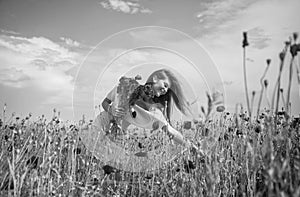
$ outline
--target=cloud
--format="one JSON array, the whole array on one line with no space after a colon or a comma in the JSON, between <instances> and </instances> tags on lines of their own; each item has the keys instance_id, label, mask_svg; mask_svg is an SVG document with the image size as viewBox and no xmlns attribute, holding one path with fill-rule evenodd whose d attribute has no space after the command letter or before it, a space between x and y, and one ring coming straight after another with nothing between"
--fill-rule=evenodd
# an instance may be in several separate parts
<instances>
[{"instance_id":1,"label":"cloud","mask_svg":"<svg viewBox=\"0 0 300 197\"><path fill-rule=\"evenodd\" d=\"M24 87L25 84L22 82L26 82L30 80L30 77L27 75L21 70L14 67L10 67L12 68L8 68L0 69L0 83L2 84L16 88L20 88Z\"/></svg>"},{"instance_id":2,"label":"cloud","mask_svg":"<svg viewBox=\"0 0 300 197\"><path fill-rule=\"evenodd\" d=\"M82 55L74 50L80 43L68 38L61 39L66 42L66 47L49 39L44 37L33 37L29 38L20 36L10 35L0 35L0 66L1 64L0 73L0 84L7 86L7 87L18 88L28 87L40 92L40 94L46 94L50 96L43 102L49 104L58 100L56 97L60 97L61 101L61 92L66 92L71 95L73 87L74 74L69 72L69 70L77 67L82 58ZM71 97L63 94L67 100Z\"/></svg>"},{"instance_id":3,"label":"cloud","mask_svg":"<svg viewBox=\"0 0 300 197\"><path fill-rule=\"evenodd\" d=\"M136 2L127 1L119 0L107 0L105 1L101 1L100 4L103 8L107 9L111 9L116 11L121 12L128 14L136 14L140 12L141 13L146 14L150 14L153 12L149 9L145 8L138 3Z\"/></svg>"},{"instance_id":4,"label":"cloud","mask_svg":"<svg viewBox=\"0 0 300 197\"><path fill-rule=\"evenodd\" d=\"M39 57L45 59L49 61L54 62L62 59L72 61L74 64L74 58L76 55L75 53L46 38L42 37L35 37L29 38L18 36L9 36L1 35L0 38L0 46L4 47L10 50L27 56L34 59L35 58Z\"/></svg>"},{"instance_id":5,"label":"cloud","mask_svg":"<svg viewBox=\"0 0 300 197\"><path fill-rule=\"evenodd\" d=\"M7 34L16 35L20 35L20 33L10 30L2 29L0 29L3 34Z\"/></svg>"},{"instance_id":6,"label":"cloud","mask_svg":"<svg viewBox=\"0 0 300 197\"><path fill-rule=\"evenodd\" d=\"M249 39L249 42L251 42L251 46L258 49L263 49L270 45L269 44L271 40L270 36L268 35L266 35L265 31L260 27L256 27L247 31Z\"/></svg>"},{"instance_id":7,"label":"cloud","mask_svg":"<svg viewBox=\"0 0 300 197\"><path fill-rule=\"evenodd\" d=\"M197 13L196 16L198 19L200 24L198 27L199 31L203 34L208 33L214 30L214 29L226 26L225 22L229 20L233 19L243 10L258 0L229 0L223 1L219 0L217 1L211 1L203 3L202 4L203 10Z\"/></svg>"},{"instance_id":8,"label":"cloud","mask_svg":"<svg viewBox=\"0 0 300 197\"><path fill-rule=\"evenodd\" d=\"M61 40L65 42L65 44L66 44L71 47L79 47L80 45L80 43L76 41L71 39L71 38L60 37Z\"/></svg>"}]
</instances>

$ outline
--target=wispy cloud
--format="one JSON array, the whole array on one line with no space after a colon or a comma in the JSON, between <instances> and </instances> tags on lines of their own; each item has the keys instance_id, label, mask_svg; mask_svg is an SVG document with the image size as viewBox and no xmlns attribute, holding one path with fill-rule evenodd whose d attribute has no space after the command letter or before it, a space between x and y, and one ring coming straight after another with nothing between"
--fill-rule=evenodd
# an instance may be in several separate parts
<instances>
[{"instance_id":1,"label":"wispy cloud","mask_svg":"<svg viewBox=\"0 0 300 197\"><path fill-rule=\"evenodd\" d=\"M107 9L111 9L116 11L121 12L128 14L135 14L140 13L147 14L151 14L152 12L150 9L146 8L145 8L138 3L138 1L132 1L114 0L104 0L106 1L101 1L100 4L103 8Z\"/></svg>"},{"instance_id":2,"label":"wispy cloud","mask_svg":"<svg viewBox=\"0 0 300 197\"><path fill-rule=\"evenodd\" d=\"M0 46L2 46L8 49L21 54L26 55L32 58L36 58L39 57L47 59L49 63L49 60L53 61L64 60L74 61L73 60L76 55L74 52L68 50L67 48L63 47L56 43L44 37L35 37L29 38L18 36L7 36L4 35L0 36Z\"/></svg>"},{"instance_id":3,"label":"wispy cloud","mask_svg":"<svg viewBox=\"0 0 300 197\"><path fill-rule=\"evenodd\" d=\"M20 33L10 30L2 29L0 29L1 33L6 34L16 35L20 35Z\"/></svg>"},{"instance_id":4,"label":"wispy cloud","mask_svg":"<svg viewBox=\"0 0 300 197\"><path fill-rule=\"evenodd\" d=\"M258 0L229 0L221 1L223 0L219 0L217 1L210 1L203 3L202 4L202 10L197 13L196 16L198 18L200 25L198 26L199 30L203 33L208 33L212 31L217 28L227 25L223 23L229 20L234 19L237 15L239 13Z\"/></svg>"},{"instance_id":5,"label":"wispy cloud","mask_svg":"<svg viewBox=\"0 0 300 197\"><path fill-rule=\"evenodd\" d=\"M251 42L251 46L258 49L263 49L269 46L270 40L271 40L270 35L267 35L265 31L260 27L256 27L247 31L249 36L249 41Z\"/></svg>"}]
</instances>

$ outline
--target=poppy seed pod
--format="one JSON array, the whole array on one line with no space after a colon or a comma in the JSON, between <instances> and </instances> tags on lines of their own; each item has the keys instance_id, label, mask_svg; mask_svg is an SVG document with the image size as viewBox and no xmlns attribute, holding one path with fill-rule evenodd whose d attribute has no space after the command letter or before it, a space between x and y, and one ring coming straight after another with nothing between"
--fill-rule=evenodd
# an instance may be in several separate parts
<instances>
[{"instance_id":1,"label":"poppy seed pod","mask_svg":"<svg viewBox=\"0 0 300 197\"><path fill-rule=\"evenodd\" d=\"M293 44L290 48L290 52L293 57L297 56L298 46L297 44Z\"/></svg>"},{"instance_id":2,"label":"poppy seed pod","mask_svg":"<svg viewBox=\"0 0 300 197\"><path fill-rule=\"evenodd\" d=\"M243 32L243 45L242 45L244 49L246 46L250 46L249 45L247 37L247 32Z\"/></svg>"}]
</instances>

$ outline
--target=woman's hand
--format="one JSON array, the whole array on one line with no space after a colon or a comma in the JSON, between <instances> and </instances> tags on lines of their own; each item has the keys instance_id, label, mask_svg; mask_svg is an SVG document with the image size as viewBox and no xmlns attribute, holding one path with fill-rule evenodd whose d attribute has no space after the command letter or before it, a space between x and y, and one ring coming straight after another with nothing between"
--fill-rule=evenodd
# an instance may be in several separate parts
<instances>
[{"instance_id":1,"label":"woman's hand","mask_svg":"<svg viewBox=\"0 0 300 197\"><path fill-rule=\"evenodd\" d=\"M102 105L103 109L109 113L110 114L116 117L123 117L125 116L125 112L124 108L118 107L117 109L112 102L112 101L107 98L105 98L102 103Z\"/></svg>"},{"instance_id":2,"label":"woman's hand","mask_svg":"<svg viewBox=\"0 0 300 197\"><path fill-rule=\"evenodd\" d=\"M117 107L117 109L114 105L110 105L108 109L108 112L114 116L115 117L121 118L125 116L126 113L125 112L124 108L120 107Z\"/></svg>"}]
</instances>

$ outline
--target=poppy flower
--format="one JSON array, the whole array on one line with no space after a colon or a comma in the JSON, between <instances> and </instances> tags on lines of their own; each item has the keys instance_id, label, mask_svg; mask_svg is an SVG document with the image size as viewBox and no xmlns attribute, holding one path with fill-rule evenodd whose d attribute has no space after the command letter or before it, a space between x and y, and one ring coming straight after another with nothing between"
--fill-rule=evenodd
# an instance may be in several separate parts
<instances>
[{"instance_id":1,"label":"poppy flower","mask_svg":"<svg viewBox=\"0 0 300 197\"><path fill-rule=\"evenodd\" d=\"M192 126L191 121L184 121L184 125L183 128L187 130L191 129Z\"/></svg>"},{"instance_id":2,"label":"poppy flower","mask_svg":"<svg viewBox=\"0 0 300 197\"><path fill-rule=\"evenodd\" d=\"M140 141L138 144L138 147L142 149L142 148L146 148L145 147Z\"/></svg>"},{"instance_id":3,"label":"poppy flower","mask_svg":"<svg viewBox=\"0 0 300 197\"><path fill-rule=\"evenodd\" d=\"M74 154L78 154L77 155L81 154L81 148L76 147L78 148L74 149Z\"/></svg>"},{"instance_id":4,"label":"poppy flower","mask_svg":"<svg viewBox=\"0 0 300 197\"><path fill-rule=\"evenodd\" d=\"M147 179L152 179L153 178L153 174L148 174L144 177Z\"/></svg>"},{"instance_id":5,"label":"poppy flower","mask_svg":"<svg viewBox=\"0 0 300 197\"><path fill-rule=\"evenodd\" d=\"M290 48L290 52L293 57L297 56L298 49L298 45L297 44L293 44Z\"/></svg>"},{"instance_id":6,"label":"poppy flower","mask_svg":"<svg viewBox=\"0 0 300 197\"><path fill-rule=\"evenodd\" d=\"M236 134L237 136L238 134L238 136L243 134L241 130L239 129L237 129Z\"/></svg>"},{"instance_id":7,"label":"poppy flower","mask_svg":"<svg viewBox=\"0 0 300 197\"><path fill-rule=\"evenodd\" d=\"M260 133L261 131L261 127L260 126L256 126L254 130L255 130L256 133Z\"/></svg>"},{"instance_id":8,"label":"poppy flower","mask_svg":"<svg viewBox=\"0 0 300 197\"><path fill-rule=\"evenodd\" d=\"M184 161L184 168L187 173L188 173L192 172L190 171L196 168L195 164L191 161L189 159L188 161Z\"/></svg>"},{"instance_id":9,"label":"poppy flower","mask_svg":"<svg viewBox=\"0 0 300 197\"><path fill-rule=\"evenodd\" d=\"M222 104L220 107L219 105L216 109L217 112L222 112L226 109L225 108Z\"/></svg>"},{"instance_id":10,"label":"poppy flower","mask_svg":"<svg viewBox=\"0 0 300 197\"><path fill-rule=\"evenodd\" d=\"M138 152L134 154L135 156L140 157L147 157L148 156L147 152Z\"/></svg>"},{"instance_id":11,"label":"poppy flower","mask_svg":"<svg viewBox=\"0 0 300 197\"><path fill-rule=\"evenodd\" d=\"M105 165L101 168L103 169L105 174L108 175L114 172L116 172L116 169L113 167L109 165Z\"/></svg>"}]
</instances>

